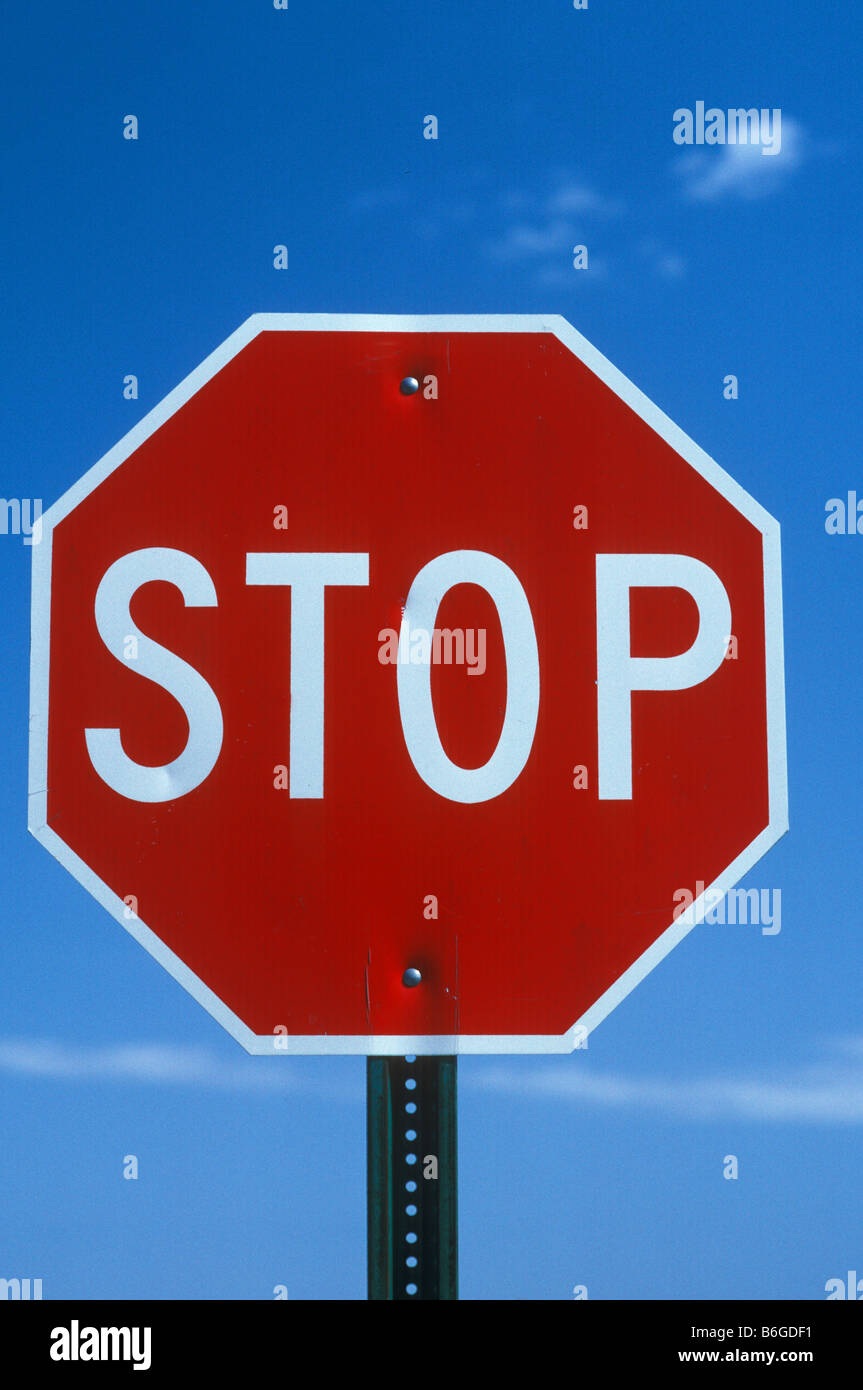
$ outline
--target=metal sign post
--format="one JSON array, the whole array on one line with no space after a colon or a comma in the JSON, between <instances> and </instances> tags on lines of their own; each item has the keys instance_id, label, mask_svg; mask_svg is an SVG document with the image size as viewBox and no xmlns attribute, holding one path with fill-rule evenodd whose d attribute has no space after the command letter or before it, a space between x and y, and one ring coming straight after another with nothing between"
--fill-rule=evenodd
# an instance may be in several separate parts
<instances>
[{"instance_id":1,"label":"metal sign post","mask_svg":"<svg viewBox=\"0 0 863 1390\"><path fill-rule=\"evenodd\" d=\"M370 1300L456 1300L458 1296L457 1244L457 1057L368 1057L367 1071L368 1296Z\"/></svg>"}]
</instances>

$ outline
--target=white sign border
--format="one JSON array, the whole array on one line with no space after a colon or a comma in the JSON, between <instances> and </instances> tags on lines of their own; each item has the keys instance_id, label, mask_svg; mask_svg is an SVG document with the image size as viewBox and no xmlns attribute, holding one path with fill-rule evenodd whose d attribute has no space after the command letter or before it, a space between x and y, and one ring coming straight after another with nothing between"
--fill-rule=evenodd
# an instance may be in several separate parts
<instances>
[{"instance_id":1,"label":"white sign border","mask_svg":"<svg viewBox=\"0 0 863 1390\"><path fill-rule=\"evenodd\" d=\"M41 538L32 545L31 672L28 819L29 831L152 956L248 1051L257 1055L344 1055L565 1054L585 1045L590 1033L716 904L788 830L780 530L778 522L560 315L395 315L259 313L251 316L111 449L41 516ZM262 331L439 332L551 333L760 531L763 538L769 821L765 829L563 1035L348 1036L256 1035L159 939L47 824L47 764L52 536L54 527Z\"/></svg>"}]
</instances>

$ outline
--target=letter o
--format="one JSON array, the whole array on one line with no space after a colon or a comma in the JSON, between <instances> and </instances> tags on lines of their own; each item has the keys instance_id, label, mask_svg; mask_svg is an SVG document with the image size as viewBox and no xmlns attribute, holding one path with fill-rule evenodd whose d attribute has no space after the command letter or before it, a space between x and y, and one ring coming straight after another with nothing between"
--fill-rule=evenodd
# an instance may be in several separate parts
<instances>
[{"instance_id":1,"label":"letter o","mask_svg":"<svg viewBox=\"0 0 863 1390\"><path fill-rule=\"evenodd\" d=\"M437 730L431 691L431 663L413 664L399 660L397 668L397 685L400 716L407 749L418 774L431 789L449 800L465 803L482 802L501 795L520 775L532 749L538 713L540 684L538 650L531 610L523 588L515 573L498 558L484 551L451 551L435 557L417 573L407 597L402 624L402 637L420 627L432 633L443 597L455 584L472 583L484 588L496 605L500 621L507 669L507 699L503 726L495 751L483 766L470 770L452 762L444 750Z\"/></svg>"}]
</instances>

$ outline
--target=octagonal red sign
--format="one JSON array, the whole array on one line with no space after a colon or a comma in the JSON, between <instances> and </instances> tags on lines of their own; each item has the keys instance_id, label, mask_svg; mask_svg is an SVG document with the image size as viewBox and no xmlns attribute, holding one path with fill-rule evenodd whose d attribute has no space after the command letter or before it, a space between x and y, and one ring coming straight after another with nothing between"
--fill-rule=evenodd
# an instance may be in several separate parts
<instances>
[{"instance_id":1,"label":"octagonal red sign","mask_svg":"<svg viewBox=\"0 0 863 1390\"><path fill-rule=\"evenodd\" d=\"M728 889L787 828L779 534L776 522L561 318L254 315L49 510L34 550L30 830L250 1052L567 1052L703 917L710 893Z\"/></svg>"}]
</instances>

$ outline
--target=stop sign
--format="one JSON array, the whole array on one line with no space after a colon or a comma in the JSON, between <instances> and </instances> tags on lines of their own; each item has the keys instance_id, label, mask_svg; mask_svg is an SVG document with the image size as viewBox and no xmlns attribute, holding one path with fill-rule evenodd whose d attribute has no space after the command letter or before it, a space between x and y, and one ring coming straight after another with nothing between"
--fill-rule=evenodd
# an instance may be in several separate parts
<instances>
[{"instance_id":1,"label":"stop sign","mask_svg":"<svg viewBox=\"0 0 863 1390\"><path fill-rule=\"evenodd\" d=\"M251 1053L560 1052L571 1050L703 916L706 893L730 887L787 828L779 534L774 520L560 317L422 317L254 315L46 513L34 558L30 830Z\"/></svg>"}]
</instances>

